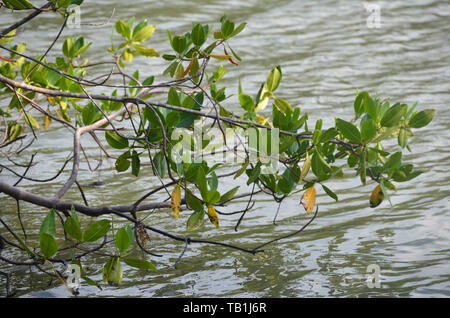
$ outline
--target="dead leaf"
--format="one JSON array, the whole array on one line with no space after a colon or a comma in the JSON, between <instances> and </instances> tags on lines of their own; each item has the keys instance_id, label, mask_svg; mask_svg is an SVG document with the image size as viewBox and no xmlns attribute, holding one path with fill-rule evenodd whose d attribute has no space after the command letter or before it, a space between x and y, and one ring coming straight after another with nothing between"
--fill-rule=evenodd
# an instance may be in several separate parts
<instances>
[{"instance_id":1,"label":"dead leaf","mask_svg":"<svg viewBox=\"0 0 450 318\"><path fill-rule=\"evenodd\" d=\"M171 207L174 213L174 217L177 218L179 217L179 210L181 202L181 193L180 184L177 184L172 193L171 200Z\"/></svg>"},{"instance_id":2,"label":"dead leaf","mask_svg":"<svg viewBox=\"0 0 450 318\"><path fill-rule=\"evenodd\" d=\"M377 185L373 191L372 192L369 200L370 202L370 207L373 208L374 208L381 204L381 203L384 199L384 194L382 190L380 185Z\"/></svg>"},{"instance_id":3,"label":"dead leaf","mask_svg":"<svg viewBox=\"0 0 450 318\"><path fill-rule=\"evenodd\" d=\"M303 206L306 212L308 213L312 213L315 205L316 199L316 192L315 185L313 185L305 191L300 200L300 202Z\"/></svg>"},{"instance_id":4,"label":"dead leaf","mask_svg":"<svg viewBox=\"0 0 450 318\"><path fill-rule=\"evenodd\" d=\"M209 219L216 227L217 229L219 226L219 221L217 213L214 208L213 205L210 204L208 207L208 215Z\"/></svg>"}]
</instances>

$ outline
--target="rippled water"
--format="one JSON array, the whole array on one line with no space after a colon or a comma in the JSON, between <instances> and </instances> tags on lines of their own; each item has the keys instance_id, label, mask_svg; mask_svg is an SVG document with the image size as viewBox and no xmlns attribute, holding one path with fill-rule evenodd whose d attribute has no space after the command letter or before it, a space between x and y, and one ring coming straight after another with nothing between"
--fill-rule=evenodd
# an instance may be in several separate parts
<instances>
[{"instance_id":1,"label":"rippled water","mask_svg":"<svg viewBox=\"0 0 450 318\"><path fill-rule=\"evenodd\" d=\"M173 266L184 245L152 235L156 251L165 255L153 260L159 271L149 274L127 268L123 284L120 288L106 287L101 291L89 286L82 286L81 295L114 296L177 297L199 296L237 297L374 296L426 297L450 296L449 164L450 92L450 5L448 1L379 1L381 20L380 28L368 28L366 21L369 14L361 1L179 1L137 1L131 5L126 2L104 0L85 3L82 8L82 23L98 23L107 20L115 7L114 17L147 19L158 27L150 42L162 53L169 53L166 28L181 33L190 29L192 21L213 24L225 13L237 22L248 21L247 29L231 43L244 60L237 69L230 64L227 76L228 94L237 94L237 77L241 76L245 91L254 94L272 66L280 64L283 70L283 81L277 94L308 112L311 123L325 117L324 126L332 125L334 116L351 119L356 89L361 89L410 104L419 100L419 107L437 109L436 115L431 125L421 129L411 139L413 154L404 153L405 159L426 172L412 181L398 185L398 191L391 197L393 206L386 202L376 209L368 208L368 196L373 185L362 186L350 171L345 178L327 183L339 196L338 204L319 191L320 214L312 225L300 235L269 246L264 254L256 256L212 246L191 245L176 270ZM222 219L219 231L207 226L195 236L251 247L279 235L290 233L304 224L308 218L299 207L297 196L285 201L281 207L277 227L271 223L278 205L262 197L257 197L255 208L245 219L238 232L232 230L237 218ZM128 174L117 176L107 167L98 175L91 175L83 165L81 175L87 184L99 178L109 186L87 191L89 201L116 204L130 202L154 184L149 175L138 180ZM65 129L57 128L41 138L22 160L37 150L39 165L29 174L43 178L53 175L64 160L72 141ZM61 22L50 15L44 15L26 26L22 39L32 42L31 52L38 55L57 32ZM39 280L26 269L18 269L14 281L20 295L35 297L68 296L64 287L53 287L41 292L47 281ZM108 48L111 25L100 27L84 26L79 30L65 30L64 35L79 33L92 41L92 60L108 60L104 52ZM150 225L184 234L182 220L174 220L168 211L160 211L147 219ZM381 288L368 288L366 284L366 267L375 263L381 268ZM166 65L161 59L143 60L139 67L141 74L160 74ZM37 231L36 213L45 214L44 210L24 205L24 222ZM55 193L68 174L48 186L25 185L28 190L40 193ZM15 202L2 196L2 213L8 221L15 220ZM101 280L101 259L90 264L93 279ZM19 18L2 10L0 22L2 28ZM87 137L82 143L93 156L99 155ZM64 199L79 200L79 194L72 190ZM245 206L246 202L242 201L226 209L232 211ZM237 110L236 100L233 96L229 107ZM4 290L4 280L0 280L0 295ZM231 188L234 182L230 178L226 185ZM113 189L120 186L120 197Z\"/></svg>"}]
</instances>

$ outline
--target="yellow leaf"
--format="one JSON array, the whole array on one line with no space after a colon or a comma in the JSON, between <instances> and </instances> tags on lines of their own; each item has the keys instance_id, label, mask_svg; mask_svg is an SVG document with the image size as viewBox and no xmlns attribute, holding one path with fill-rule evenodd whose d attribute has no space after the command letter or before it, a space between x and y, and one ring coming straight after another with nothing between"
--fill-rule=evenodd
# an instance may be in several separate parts
<instances>
[{"instance_id":1,"label":"yellow leaf","mask_svg":"<svg viewBox=\"0 0 450 318\"><path fill-rule=\"evenodd\" d=\"M129 49L125 49L127 50L124 50L123 54L123 58L126 62L130 63L133 59L134 56L133 55Z\"/></svg>"},{"instance_id":2,"label":"yellow leaf","mask_svg":"<svg viewBox=\"0 0 450 318\"><path fill-rule=\"evenodd\" d=\"M370 202L370 207L373 208L377 207L384 199L384 195L380 185L377 185L373 191L372 192L369 200Z\"/></svg>"},{"instance_id":3,"label":"yellow leaf","mask_svg":"<svg viewBox=\"0 0 450 318\"><path fill-rule=\"evenodd\" d=\"M300 202L303 206L306 212L308 213L312 213L313 210L315 205L316 199L316 192L315 185L312 186L306 190L302 197L301 196Z\"/></svg>"},{"instance_id":4,"label":"yellow leaf","mask_svg":"<svg viewBox=\"0 0 450 318\"><path fill-rule=\"evenodd\" d=\"M266 118L261 116L257 114L256 115L258 124L264 125L268 124L271 127L273 127L269 120L271 118Z\"/></svg>"},{"instance_id":5,"label":"yellow leaf","mask_svg":"<svg viewBox=\"0 0 450 318\"><path fill-rule=\"evenodd\" d=\"M47 130L51 123L51 118L49 116L45 115L44 116L44 124L43 126L44 130Z\"/></svg>"},{"instance_id":6,"label":"yellow leaf","mask_svg":"<svg viewBox=\"0 0 450 318\"><path fill-rule=\"evenodd\" d=\"M217 213L214 208L212 204L208 205L208 215L209 219L216 227L217 229L219 226L219 221Z\"/></svg>"},{"instance_id":7,"label":"yellow leaf","mask_svg":"<svg viewBox=\"0 0 450 318\"><path fill-rule=\"evenodd\" d=\"M171 200L171 207L174 213L174 217L177 218L179 217L179 210L181 202L181 193L180 184L177 184L172 193Z\"/></svg>"},{"instance_id":8,"label":"yellow leaf","mask_svg":"<svg viewBox=\"0 0 450 318\"><path fill-rule=\"evenodd\" d=\"M208 56L216 59L224 60L228 60L232 57L229 55L221 55L213 54L209 54Z\"/></svg>"},{"instance_id":9,"label":"yellow leaf","mask_svg":"<svg viewBox=\"0 0 450 318\"><path fill-rule=\"evenodd\" d=\"M306 154L306 159L302 167L301 173L299 181L300 184L302 181L304 176L305 177L308 173L309 172L311 165L311 161L308 152Z\"/></svg>"}]
</instances>

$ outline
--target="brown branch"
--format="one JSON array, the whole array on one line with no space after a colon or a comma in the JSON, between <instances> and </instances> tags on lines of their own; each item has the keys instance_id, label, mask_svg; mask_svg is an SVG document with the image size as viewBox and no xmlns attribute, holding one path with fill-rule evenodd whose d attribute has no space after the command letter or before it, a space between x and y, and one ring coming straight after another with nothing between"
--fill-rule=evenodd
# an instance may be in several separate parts
<instances>
[{"instance_id":1,"label":"brown branch","mask_svg":"<svg viewBox=\"0 0 450 318\"><path fill-rule=\"evenodd\" d=\"M51 0L41 7L42 8L37 9L32 13L27 16L21 20L15 23L9 27L5 29L0 32L0 38L7 35L7 34L36 17L47 9L52 7L53 4Z\"/></svg>"},{"instance_id":2,"label":"brown branch","mask_svg":"<svg viewBox=\"0 0 450 318\"><path fill-rule=\"evenodd\" d=\"M95 217L107 214L112 214L111 210L124 213L125 212L131 212L135 208L134 205L130 205L114 206L110 207L106 206L102 207L92 207L76 203L69 202L65 202L55 198L50 199L29 192L19 188L11 186L1 181L0 182L0 193L3 193L18 200L24 201L44 207L51 208L64 212L70 211L73 204L75 210L85 215ZM158 208L170 208L170 202L153 202L149 203L143 204L136 208L136 211L143 211Z\"/></svg>"}]
</instances>

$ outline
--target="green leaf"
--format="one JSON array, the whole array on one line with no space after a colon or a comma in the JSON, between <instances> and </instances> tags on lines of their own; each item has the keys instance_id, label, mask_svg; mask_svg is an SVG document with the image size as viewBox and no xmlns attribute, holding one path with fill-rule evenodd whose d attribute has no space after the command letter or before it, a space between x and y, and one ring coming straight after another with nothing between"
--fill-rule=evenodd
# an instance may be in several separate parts
<instances>
[{"instance_id":1,"label":"green leaf","mask_svg":"<svg viewBox=\"0 0 450 318\"><path fill-rule=\"evenodd\" d=\"M32 126L38 129L39 129L39 125L36 120L31 114L27 113L28 114L24 115L25 122L30 126Z\"/></svg>"},{"instance_id":2,"label":"green leaf","mask_svg":"<svg viewBox=\"0 0 450 318\"><path fill-rule=\"evenodd\" d=\"M71 4L71 0L58 0L58 8L66 8Z\"/></svg>"},{"instance_id":3,"label":"green leaf","mask_svg":"<svg viewBox=\"0 0 450 318\"><path fill-rule=\"evenodd\" d=\"M207 197L207 203L211 204L215 204L215 203L219 202L221 197L219 192L216 190L212 190L208 192Z\"/></svg>"},{"instance_id":4,"label":"green leaf","mask_svg":"<svg viewBox=\"0 0 450 318\"><path fill-rule=\"evenodd\" d=\"M162 57L164 59L168 61L171 61L176 59L176 55L167 54L163 54Z\"/></svg>"},{"instance_id":5,"label":"green leaf","mask_svg":"<svg viewBox=\"0 0 450 318\"><path fill-rule=\"evenodd\" d=\"M167 164L163 153L161 152L157 152L153 158L153 163L157 171L161 178L165 177L168 167L167 169Z\"/></svg>"},{"instance_id":6,"label":"green leaf","mask_svg":"<svg viewBox=\"0 0 450 318\"><path fill-rule=\"evenodd\" d=\"M88 226L84 233L84 241L87 242L93 242L106 235L109 230L110 230L111 226L110 221L105 219L103 219L95 222Z\"/></svg>"},{"instance_id":7,"label":"green leaf","mask_svg":"<svg viewBox=\"0 0 450 318\"><path fill-rule=\"evenodd\" d=\"M238 178L243 173L244 173L247 168L248 164L249 164L248 157L247 158L246 156L245 161L242 165L239 171L235 174L234 179Z\"/></svg>"},{"instance_id":8,"label":"green leaf","mask_svg":"<svg viewBox=\"0 0 450 318\"><path fill-rule=\"evenodd\" d=\"M105 138L109 145L114 148L117 149L123 149L128 147L129 145L128 139L124 138L113 131L106 131L105 134Z\"/></svg>"},{"instance_id":9,"label":"green leaf","mask_svg":"<svg viewBox=\"0 0 450 318\"><path fill-rule=\"evenodd\" d=\"M401 166L402 152L397 152L393 154L392 154L385 163L384 166L384 168L386 171L395 170L399 168Z\"/></svg>"},{"instance_id":10,"label":"green leaf","mask_svg":"<svg viewBox=\"0 0 450 318\"><path fill-rule=\"evenodd\" d=\"M55 213L53 209L50 209L50 210L45 218L42 223L40 229L40 234L46 233L49 234L54 237L56 236L55 214Z\"/></svg>"},{"instance_id":11,"label":"green leaf","mask_svg":"<svg viewBox=\"0 0 450 318\"><path fill-rule=\"evenodd\" d=\"M128 160L130 156L130 155L129 151L127 151L117 158L117 159L115 163L115 167L117 172L123 172L127 170L130 166L130 161Z\"/></svg>"},{"instance_id":12,"label":"green leaf","mask_svg":"<svg viewBox=\"0 0 450 318\"><path fill-rule=\"evenodd\" d=\"M384 182L382 180L380 183L380 186L385 198L389 201L392 206L391 200L390 202L390 197L387 191L387 189Z\"/></svg>"},{"instance_id":13,"label":"green leaf","mask_svg":"<svg viewBox=\"0 0 450 318\"><path fill-rule=\"evenodd\" d=\"M8 8L16 10L22 10L29 9L33 8L33 4L31 3L27 0L4 0L3 2Z\"/></svg>"},{"instance_id":14,"label":"green leaf","mask_svg":"<svg viewBox=\"0 0 450 318\"><path fill-rule=\"evenodd\" d=\"M116 286L121 284L123 276L123 268L119 258L117 257L111 257L105 265L103 269L103 278L104 282L106 282L110 285L114 285Z\"/></svg>"},{"instance_id":15,"label":"green leaf","mask_svg":"<svg viewBox=\"0 0 450 318\"><path fill-rule=\"evenodd\" d=\"M288 194L292 191L292 187L290 182L283 176L279 179L277 186L279 190L283 193L287 195Z\"/></svg>"},{"instance_id":16,"label":"green leaf","mask_svg":"<svg viewBox=\"0 0 450 318\"><path fill-rule=\"evenodd\" d=\"M361 183L362 182L365 186L366 182L366 152L363 148L364 151L361 152L359 160L359 166L357 170L357 172L360 176Z\"/></svg>"},{"instance_id":17,"label":"green leaf","mask_svg":"<svg viewBox=\"0 0 450 318\"><path fill-rule=\"evenodd\" d=\"M80 242L83 240L83 236L79 223L72 217L68 217L70 218L67 218L64 224L64 228L67 234L73 238Z\"/></svg>"},{"instance_id":18,"label":"green leaf","mask_svg":"<svg viewBox=\"0 0 450 318\"><path fill-rule=\"evenodd\" d=\"M194 231L200 228L204 223L205 217L204 219L205 212L203 206L202 208L198 210L191 214L187 221L187 230L190 231Z\"/></svg>"},{"instance_id":19,"label":"green leaf","mask_svg":"<svg viewBox=\"0 0 450 318\"><path fill-rule=\"evenodd\" d=\"M275 107L283 113L286 114L289 109L292 114L293 110L293 109L291 105L285 100L281 98L276 97L274 100L274 103Z\"/></svg>"},{"instance_id":20,"label":"green leaf","mask_svg":"<svg viewBox=\"0 0 450 318\"><path fill-rule=\"evenodd\" d=\"M325 143L333 139L337 136L338 132L334 127L332 127L330 128L320 135L319 142L320 143Z\"/></svg>"},{"instance_id":21,"label":"green leaf","mask_svg":"<svg viewBox=\"0 0 450 318\"><path fill-rule=\"evenodd\" d=\"M338 201L338 197L337 196L332 190L325 186L326 185L321 184L321 185L323 189L327 194L328 195L332 198L337 202Z\"/></svg>"},{"instance_id":22,"label":"green leaf","mask_svg":"<svg viewBox=\"0 0 450 318\"><path fill-rule=\"evenodd\" d=\"M245 27L247 23L244 22L240 24L229 36L229 37L233 37L240 33L241 32L242 32Z\"/></svg>"},{"instance_id":23,"label":"green leaf","mask_svg":"<svg viewBox=\"0 0 450 318\"><path fill-rule=\"evenodd\" d=\"M1 44L6 44L10 42L14 39L14 35L16 34L16 30L18 29L15 29L13 30L7 34L6 35L4 38L0 38L0 44L3 45ZM20 53L22 53L21 51Z\"/></svg>"},{"instance_id":24,"label":"green leaf","mask_svg":"<svg viewBox=\"0 0 450 318\"><path fill-rule=\"evenodd\" d=\"M402 127L401 126L398 136L398 144L399 144L401 148L405 148L407 145L407 132L406 128Z\"/></svg>"},{"instance_id":25,"label":"green leaf","mask_svg":"<svg viewBox=\"0 0 450 318\"><path fill-rule=\"evenodd\" d=\"M92 43L93 42L90 42L84 45L74 52L74 57L77 56L79 56L86 52L88 48L89 48Z\"/></svg>"},{"instance_id":26,"label":"green leaf","mask_svg":"<svg viewBox=\"0 0 450 318\"><path fill-rule=\"evenodd\" d=\"M125 227L122 227L118 229L118 230L115 237L115 242L116 246L119 250L121 254L125 252L129 247L130 246L130 242L129 235Z\"/></svg>"},{"instance_id":27,"label":"green leaf","mask_svg":"<svg viewBox=\"0 0 450 318\"><path fill-rule=\"evenodd\" d=\"M19 236L16 236L16 238L19 243L29 255L36 258L38 257L24 242Z\"/></svg>"},{"instance_id":28,"label":"green leaf","mask_svg":"<svg viewBox=\"0 0 450 318\"><path fill-rule=\"evenodd\" d=\"M376 122L372 119L368 119L362 123L361 128L362 139L366 142L370 141L375 135L377 131L377 126Z\"/></svg>"},{"instance_id":29,"label":"green leaf","mask_svg":"<svg viewBox=\"0 0 450 318\"><path fill-rule=\"evenodd\" d=\"M181 106L181 102L180 97L175 88L171 87L169 91L168 96L167 103L171 105L177 106Z\"/></svg>"},{"instance_id":30,"label":"green leaf","mask_svg":"<svg viewBox=\"0 0 450 318\"><path fill-rule=\"evenodd\" d=\"M157 268L154 265L146 260L142 259L130 258L122 258L121 260L128 265L139 269L148 270L155 270L156 272Z\"/></svg>"},{"instance_id":31,"label":"green leaf","mask_svg":"<svg viewBox=\"0 0 450 318\"><path fill-rule=\"evenodd\" d=\"M128 39L130 39L131 35L131 30L128 24L124 21L120 19L118 19L115 25L116 31L125 38Z\"/></svg>"},{"instance_id":32,"label":"green leaf","mask_svg":"<svg viewBox=\"0 0 450 318\"><path fill-rule=\"evenodd\" d=\"M158 52L153 48L150 48L140 44L133 44L132 47L141 55L148 57L158 57L160 56ZM133 54L136 55L136 54L137 53Z\"/></svg>"},{"instance_id":33,"label":"green leaf","mask_svg":"<svg viewBox=\"0 0 450 318\"><path fill-rule=\"evenodd\" d=\"M211 190L217 190L218 184L218 179L216 173L214 171L211 173L211 177L208 181L209 186Z\"/></svg>"},{"instance_id":34,"label":"green leaf","mask_svg":"<svg viewBox=\"0 0 450 318\"><path fill-rule=\"evenodd\" d=\"M222 203L228 201L233 198L240 186L238 186L228 191L222 195L218 203Z\"/></svg>"},{"instance_id":35,"label":"green leaf","mask_svg":"<svg viewBox=\"0 0 450 318\"><path fill-rule=\"evenodd\" d=\"M206 176L204 171L200 166L196 171L195 181L199 189L203 200L207 201L208 199L208 194Z\"/></svg>"},{"instance_id":36,"label":"green leaf","mask_svg":"<svg viewBox=\"0 0 450 318\"><path fill-rule=\"evenodd\" d=\"M314 174L321 179L331 172L331 168L328 163L324 160L323 156L316 150L315 150L311 160L311 168Z\"/></svg>"},{"instance_id":37,"label":"green leaf","mask_svg":"<svg viewBox=\"0 0 450 318\"><path fill-rule=\"evenodd\" d=\"M227 18L222 24L221 29L222 33L226 39L228 37L233 33L234 29L234 23L230 21Z\"/></svg>"},{"instance_id":38,"label":"green leaf","mask_svg":"<svg viewBox=\"0 0 450 318\"><path fill-rule=\"evenodd\" d=\"M155 26L153 25L148 25L144 27L137 31L137 33L133 33L133 37L132 40L138 42L143 42L150 38L153 34L155 30Z\"/></svg>"},{"instance_id":39,"label":"green leaf","mask_svg":"<svg viewBox=\"0 0 450 318\"><path fill-rule=\"evenodd\" d=\"M247 94L239 94L239 101L242 108L248 112L252 112L254 109L254 102L251 96Z\"/></svg>"},{"instance_id":40,"label":"green leaf","mask_svg":"<svg viewBox=\"0 0 450 318\"><path fill-rule=\"evenodd\" d=\"M251 185L250 184L255 182L258 180L261 170L261 163L259 160L253 169L249 169L250 174L247 183L247 185Z\"/></svg>"},{"instance_id":41,"label":"green leaf","mask_svg":"<svg viewBox=\"0 0 450 318\"><path fill-rule=\"evenodd\" d=\"M82 120L84 124L85 125L89 125L95 122L103 117L101 113L93 103L88 103L87 105L83 107L82 114Z\"/></svg>"},{"instance_id":42,"label":"green leaf","mask_svg":"<svg viewBox=\"0 0 450 318\"><path fill-rule=\"evenodd\" d=\"M281 81L282 77L281 67L279 66L275 67L274 67L269 74L266 81L266 87L268 91L273 93L278 87Z\"/></svg>"},{"instance_id":43,"label":"green leaf","mask_svg":"<svg viewBox=\"0 0 450 318\"><path fill-rule=\"evenodd\" d=\"M369 114L371 118L375 121L377 120L378 114L378 107L374 100L368 94L364 96L364 111L368 114Z\"/></svg>"},{"instance_id":44,"label":"green leaf","mask_svg":"<svg viewBox=\"0 0 450 318\"><path fill-rule=\"evenodd\" d=\"M140 169L140 159L136 151L134 150L133 150L131 158L132 159L131 163L132 167L132 174L137 177L138 177Z\"/></svg>"},{"instance_id":45,"label":"green leaf","mask_svg":"<svg viewBox=\"0 0 450 318\"><path fill-rule=\"evenodd\" d=\"M197 24L193 27L191 35L192 42L195 43L193 44L199 47L205 42L206 38L205 30L201 24Z\"/></svg>"},{"instance_id":46,"label":"green leaf","mask_svg":"<svg viewBox=\"0 0 450 318\"><path fill-rule=\"evenodd\" d=\"M87 283L92 286L94 286L100 289L101 291L102 289L102 288L99 283L86 276L82 275L81 278Z\"/></svg>"},{"instance_id":47,"label":"green leaf","mask_svg":"<svg viewBox=\"0 0 450 318\"><path fill-rule=\"evenodd\" d=\"M361 134L357 128L356 126L355 126L351 123L346 121L339 118L337 118L336 121L336 127L339 131L349 142L358 144L361 143Z\"/></svg>"},{"instance_id":48,"label":"green leaf","mask_svg":"<svg viewBox=\"0 0 450 318\"><path fill-rule=\"evenodd\" d=\"M396 125L400 120L405 113L407 109L407 105L405 104L396 104L387 110L384 114L381 120L380 124L384 127L392 127Z\"/></svg>"},{"instance_id":49,"label":"green leaf","mask_svg":"<svg viewBox=\"0 0 450 318\"><path fill-rule=\"evenodd\" d=\"M362 114L362 113L364 110L364 104L365 98L369 96L368 92L364 92L366 91L359 93L357 97L355 99L354 106L354 110L355 114L357 117Z\"/></svg>"},{"instance_id":50,"label":"green leaf","mask_svg":"<svg viewBox=\"0 0 450 318\"><path fill-rule=\"evenodd\" d=\"M181 54L186 48L187 43L186 38L185 36L174 36L172 40L172 47L177 53Z\"/></svg>"},{"instance_id":51,"label":"green leaf","mask_svg":"<svg viewBox=\"0 0 450 318\"><path fill-rule=\"evenodd\" d=\"M45 232L40 234L40 247L41 251L45 258L50 258L54 255L55 255L58 249L57 243L56 242L53 236Z\"/></svg>"},{"instance_id":52,"label":"green leaf","mask_svg":"<svg viewBox=\"0 0 450 318\"><path fill-rule=\"evenodd\" d=\"M190 190L187 190L187 194L186 198L188 205L191 209L195 211L198 210L203 207L203 203L197 198L193 195L192 194Z\"/></svg>"},{"instance_id":53,"label":"green leaf","mask_svg":"<svg viewBox=\"0 0 450 318\"><path fill-rule=\"evenodd\" d=\"M418 112L412 115L411 119L409 121L409 127L414 128L421 128L429 124L432 120L434 116L435 110L433 109L429 109Z\"/></svg>"},{"instance_id":54,"label":"green leaf","mask_svg":"<svg viewBox=\"0 0 450 318\"><path fill-rule=\"evenodd\" d=\"M322 126L323 122L322 119L318 119L316 122L316 123L313 135L312 142L313 144L317 144L321 135L322 131Z\"/></svg>"},{"instance_id":55,"label":"green leaf","mask_svg":"<svg viewBox=\"0 0 450 318\"><path fill-rule=\"evenodd\" d=\"M73 44L72 37L70 36L64 41L62 49L63 53L65 56L70 58L74 57L73 54L73 50L74 45Z\"/></svg>"}]
</instances>

